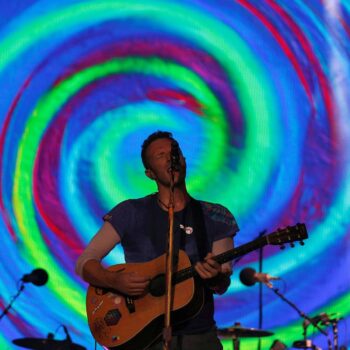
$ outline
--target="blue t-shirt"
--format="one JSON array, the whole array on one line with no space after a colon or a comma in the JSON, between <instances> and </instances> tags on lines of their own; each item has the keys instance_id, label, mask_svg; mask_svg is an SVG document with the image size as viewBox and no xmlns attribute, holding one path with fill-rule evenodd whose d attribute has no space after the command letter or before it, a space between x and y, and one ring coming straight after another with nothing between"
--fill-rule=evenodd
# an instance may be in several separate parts
<instances>
[{"instance_id":1,"label":"blue t-shirt","mask_svg":"<svg viewBox=\"0 0 350 350\"><path fill-rule=\"evenodd\" d=\"M157 195L153 194L142 198L127 200L119 204L104 216L104 220L109 221L119 234L127 263L136 262L146 262L154 259L165 253L168 230L168 213L157 204ZM213 242L228 237L234 236L238 230L237 224L232 214L222 205L199 201L204 220L205 232L199 232L198 228L199 224L191 204L192 199L183 210L174 213L174 249L184 249L193 264L200 260L203 255L211 251ZM174 334L188 334L202 332L210 329L215 323L213 316L214 312L214 303L211 289L205 288L205 300L202 309L195 317L174 328ZM198 248L197 238L205 240L205 252L200 251L203 247Z\"/></svg>"}]
</instances>

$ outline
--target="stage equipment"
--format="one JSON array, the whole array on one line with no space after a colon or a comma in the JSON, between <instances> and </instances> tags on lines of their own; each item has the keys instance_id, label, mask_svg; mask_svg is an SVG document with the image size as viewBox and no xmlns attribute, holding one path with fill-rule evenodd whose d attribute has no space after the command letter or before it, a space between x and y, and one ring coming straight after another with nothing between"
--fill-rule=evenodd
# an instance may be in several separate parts
<instances>
[{"instance_id":1,"label":"stage equipment","mask_svg":"<svg viewBox=\"0 0 350 350\"><path fill-rule=\"evenodd\" d=\"M168 223L169 221L165 259L165 304L164 317L163 338L162 336L163 344L163 350L169 350L171 346L172 334L171 314L173 295L174 297L173 278L174 259L177 254L174 248L174 226L175 194L174 190L175 182L175 172L180 171L180 150L177 141L173 140L171 145L170 170L169 168L170 178L169 189L168 216Z\"/></svg>"},{"instance_id":2,"label":"stage equipment","mask_svg":"<svg viewBox=\"0 0 350 350\"><path fill-rule=\"evenodd\" d=\"M278 340L275 340L272 344L270 348L270 350L286 350L287 348L287 346L285 344Z\"/></svg>"},{"instance_id":3,"label":"stage equipment","mask_svg":"<svg viewBox=\"0 0 350 350\"><path fill-rule=\"evenodd\" d=\"M334 350L338 350L338 331L337 324L340 319L333 319L333 322L329 322L332 320L324 313L319 315L315 317L310 317L302 311L293 303L286 298L283 294L279 292L278 288L274 288L270 282L272 280L277 278L270 276L268 280L268 276L270 275L261 273L257 274L255 270L251 268L246 268L241 271L240 275L240 279L243 285L251 286L257 282L261 282L268 286L272 291L295 310L296 310L301 317L304 318L303 327L304 330L303 333L304 340L302 341L305 345L310 340L307 340L307 327L311 324L327 337L328 347L329 350L333 349L331 341L327 332L318 325L319 321L323 325L332 325L334 335L333 340ZM260 280L262 275L266 281L259 281L257 275L259 275ZM320 349L314 345L309 349ZM298 344L301 342L300 341L294 342Z\"/></svg>"},{"instance_id":4,"label":"stage equipment","mask_svg":"<svg viewBox=\"0 0 350 350\"><path fill-rule=\"evenodd\" d=\"M323 350L317 346L313 344L312 340L306 339L308 340L302 340L294 341L293 343L293 347L297 349L306 349L319 350Z\"/></svg>"},{"instance_id":5,"label":"stage equipment","mask_svg":"<svg viewBox=\"0 0 350 350\"><path fill-rule=\"evenodd\" d=\"M269 336L273 335L275 333L268 331L259 329L251 328L247 328L241 327L240 323L236 323L232 326L227 328L221 328L217 330L217 333L220 338L227 339L232 339L233 345L233 350L239 350L240 348L240 338L250 338L254 337L257 338Z\"/></svg>"},{"instance_id":6,"label":"stage equipment","mask_svg":"<svg viewBox=\"0 0 350 350\"><path fill-rule=\"evenodd\" d=\"M344 318L340 317L335 317L331 318L331 317L337 315L333 313L333 314L328 315L327 313L323 312L318 315L311 318L313 321L313 326L315 323L324 326L330 326L332 327L333 337L333 348L334 350L338 350L339 348L338 322L342 319ZM306 319L303 323L304 335L304 339L306 339L307 329L307 328L310 324ZM333 349L331 345L329 345L329 349Z\"/></svg>"},{"instance_id":7,"label":"stage equipment","mask_svg":"<svg viewBox=\"0 0 350 350\"><path fill-rule=\"evenodd\" d=\"M259 283L263 283L267 285L269 287L273 285L269 282L274 280L278 280L282 279L280 277L270 276L269 274L263 273L258 273L252 268L249 267L242 269L240 273L240 279L243 284L247 286L251 286L258 282Z\"/></svg>"},{"instance_id":8,"label":"stage equipment","mask_svg":"<svg viewBox=\"0 0 350 350\"><path fill-rule=\"evenodd\" d=\"M178 142L175 140L173 140L171 144L171 170L175 171L179 171L180 169L180 150Z\"/></svg>"},{"instance_id":9,"label":"stage equipment","mask_svg":"<svg viewBox=\"0 0 350 350\"><path fill-rule=\"evenodd\" d=\"M37 286L42 286L47 283L48 279L48 274L45 269L37 268L39 269L34 269L30 274L26 274L22 277L21 281L24 283L32 283Z\"/></svg>"},{"instance_id":10,"label":"stage equipment","mask_svg":"<svg viewBox=\"0 0 350 350\"><path fill-rule=\"evenodd\" d=\"M34 270L29 274L25 274L20 280L20 285L18 289L16 294L12 297L10 302L8 306L4 309L0 316L0 321L7 314L15 300L16 300L24 289L24 283L32 283L37 286L41 286L45 284L47 282L48 278L48 273L43 269L39 268Z\"/></svg>"},{"instance_id":11,"label":"stage equipment","mask_svg":"<svg viewBox=\"0 0 350 350\"><path fill-rule=\"evenodd\" d=\"M264 337L269 336L274 334L275 333L269 331L253 328L246 328L237 326L233 326L231 327L225 328L221 328L217 330L217 333L220 337L225 338L231 338L234 336L242 338L260 337Z\"/></svg>"},{"instance_id":12,"label":"stage equipment","mask_svg":"<svg viewBox=\"0 0 350 350\"><path fill-rule=\"evenodd\" d=\"M25 348L37 350L86 350L86 348L80 345L74 343L69 339L61 340L57 340L53 339L52 333L49 333L48 338L21 338L13 340L12 343L18 346Z\"/></svg>"}]
</instances>

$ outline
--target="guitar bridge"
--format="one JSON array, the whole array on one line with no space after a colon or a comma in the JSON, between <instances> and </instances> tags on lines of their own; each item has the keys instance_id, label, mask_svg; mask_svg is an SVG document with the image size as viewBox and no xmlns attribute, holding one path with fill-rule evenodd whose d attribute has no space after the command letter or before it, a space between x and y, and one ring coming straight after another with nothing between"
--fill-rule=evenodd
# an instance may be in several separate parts
<instances>
[{"instance_id":1,"label":"guitar bridge","mask_svg":"<svg viewBox=\"0 0 350 350\"><path fill-rule=\"evenodd\" d=\"M134 313L136 311L135 306L134 299L130 297L125 297L126 305L129 312L130 313Z\"/></svg>"}]
</instances>

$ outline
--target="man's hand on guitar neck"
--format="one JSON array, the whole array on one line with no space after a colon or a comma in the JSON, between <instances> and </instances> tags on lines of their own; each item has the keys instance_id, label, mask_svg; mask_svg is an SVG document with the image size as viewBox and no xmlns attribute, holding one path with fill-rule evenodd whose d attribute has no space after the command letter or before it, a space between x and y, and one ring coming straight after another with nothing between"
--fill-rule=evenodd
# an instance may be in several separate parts
<instances>
[{"instance_id":1,"label":"man's hand on guitar neck","mask_svg":"<svg viewBox=\"0 0 350 350\"><path fill-rule=\"evenodd\" d=\"M213 255L212 253L208 253L203 262L197 262L195 266L195 270L196 270L200 277L206 281L210 289L212 289L215 293L219 294L223 294L227 289L230 284L230 275L232 274L231 270L224 270L221 265L212 259Z\"/></svg>"},{"instance_id":2,"label":"man's hand on guitar neck","mask_svg":"<svg viewBox=\"0 0 350 350\"><path fill-rule=\"evenodd\" d=\"M194 267L199 275L202 279L210 279L216 277L220 272L221 274L221 265L218 263L213 259L212 260L213 255L212 253L208 253L205 258L203 262L197 262Z\"/></svg>"}]
</instances>

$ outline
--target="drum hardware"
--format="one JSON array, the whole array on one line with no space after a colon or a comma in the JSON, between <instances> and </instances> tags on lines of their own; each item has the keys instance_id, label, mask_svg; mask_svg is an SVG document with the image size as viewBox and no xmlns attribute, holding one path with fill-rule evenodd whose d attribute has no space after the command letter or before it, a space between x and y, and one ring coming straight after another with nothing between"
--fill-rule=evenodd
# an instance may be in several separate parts
<instances>
[{"instance_id":1,"label":"drum hardware","mask_svg":"<svg viewBox=\"0 0 350 350\"><path fill-rule=\"evenodd\" d=\"M307 340L302 340L294 341L293 343L293 347L299 349L306 349L319 350L323 350L317 346L313 344L312 340L306 339Z\"/></svg>"},{"instance_id":2,"label":"drum hardware","mask_svg":"<svg viewBox=\"0 0 350 350\"><path fill-rule=\"evenodd\" d=\"M52 333L49 333L47 338L21 338L15 339L11 342L19 347L37 350L86 350L86 348L80 345L73 343L68 339L62 340L55 340Z\"/></svg>"},{"instance_id":3,"label":"drum hardware","mask_svg":"<svg viewBox=\"0 0 350 350\"><path fill-rule=\"evenodd\" d=\"M220 338L225 339L232 339L233 345L233 349L235 350L239 350L240 348L240 338L250 338L254 337L257 338L269 336L273 335L275 333L268 331L259 329L251 328L247 328L241 327L241 323L235 323L234 326L223 328L217 329L217 333Z\"/></svg>"}]
</instances>

